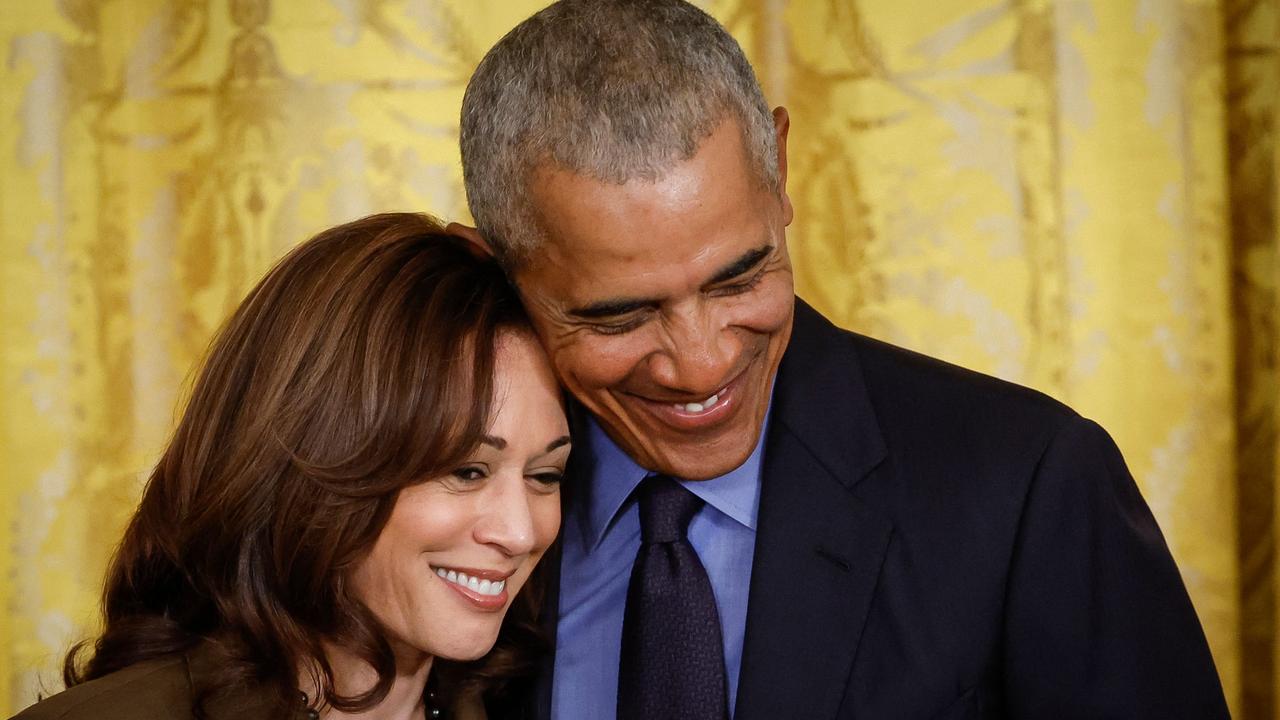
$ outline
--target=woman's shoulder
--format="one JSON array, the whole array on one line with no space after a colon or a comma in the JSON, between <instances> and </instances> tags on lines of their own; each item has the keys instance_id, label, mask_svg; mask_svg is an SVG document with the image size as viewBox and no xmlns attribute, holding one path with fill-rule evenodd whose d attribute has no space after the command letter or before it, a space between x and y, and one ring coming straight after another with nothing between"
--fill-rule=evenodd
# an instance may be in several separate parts
<instances>
[{"instance_id":1,"label":"woman's shoulder","mask_svg":"<svg viewBox=\"0 0 1280 720\"><path fill-rule=\"evenodd\" d=\"M191 692L186 660L181 654L170 657L136 664L119 671L75 686L42 700L16 716L11 720L150 720L157 717L172 720L186 720L190 718Z\"/></svg>"}]
</instances>

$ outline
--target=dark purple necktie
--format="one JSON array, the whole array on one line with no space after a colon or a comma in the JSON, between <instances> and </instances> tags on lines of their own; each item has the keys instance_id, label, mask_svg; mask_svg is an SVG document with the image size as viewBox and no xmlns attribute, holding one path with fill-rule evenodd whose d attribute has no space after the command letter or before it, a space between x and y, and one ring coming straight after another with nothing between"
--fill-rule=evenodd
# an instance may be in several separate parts
<instances>
[{"instance_id":1,"label":"dark purple necktie","mask_svg":"<svg viewBox=\"0 0 1280 720\"><path fill-rule=\"evenodd\" d=\"M687 538L688 524L704 502L667 476L646 477L638 489L642 541L630 578L623 626L617 716L621 720L728 720L726 678L720 620L708 575Z\"/></svg>"}]
</instances>

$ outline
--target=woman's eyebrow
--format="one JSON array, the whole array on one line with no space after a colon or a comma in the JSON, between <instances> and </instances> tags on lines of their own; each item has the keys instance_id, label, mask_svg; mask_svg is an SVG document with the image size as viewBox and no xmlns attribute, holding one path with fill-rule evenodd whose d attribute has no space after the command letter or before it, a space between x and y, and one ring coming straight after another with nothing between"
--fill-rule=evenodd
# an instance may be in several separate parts
<instances>
[{"instance_id":1,"label":"woman's eyebrow","mask_svg":"<svg viewBox=\"0 0 1280 720\"><path fill-rule=\"evenodd\" d=\"M504 438L488 435L482 435L480 439L481 443L492 447L499 450L503 450L507 447L508 443ZM563 435L548 444L543 454L550 453L560 448L571 444L571 438L567 435Z\"/></svg>"}]
</instances>

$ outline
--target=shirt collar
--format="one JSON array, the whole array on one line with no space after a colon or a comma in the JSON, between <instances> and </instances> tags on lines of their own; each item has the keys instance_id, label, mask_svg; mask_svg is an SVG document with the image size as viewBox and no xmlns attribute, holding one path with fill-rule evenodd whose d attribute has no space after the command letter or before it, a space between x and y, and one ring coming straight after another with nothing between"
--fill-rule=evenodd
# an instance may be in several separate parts
<instances>
[{"instance_id":1,"label":"shirt collar","mask_svg":"<svg viewBox=\"0 0 1280 720\"><path fill-rule=\"evenodd\" d=\"M588 415L584 428L586 455L592 459L587 469L588 487L581 495L585 501L579 509L582 535L588 552L595 549L633 491L651 472L639 465L608 436L596 420ZM765 422L755 448L744 463L724 475L707 480L679 482L709 505L752 531L756 529L764 439L767 435L771 412L767 412Z\"/></svg>"}]
</instances>

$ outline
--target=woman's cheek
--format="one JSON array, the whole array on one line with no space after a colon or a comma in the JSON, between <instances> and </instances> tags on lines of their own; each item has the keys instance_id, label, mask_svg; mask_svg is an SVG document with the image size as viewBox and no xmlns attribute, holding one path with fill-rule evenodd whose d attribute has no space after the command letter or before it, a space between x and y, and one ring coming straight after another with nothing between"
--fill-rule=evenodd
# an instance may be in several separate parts
<instances>
[{"instance_id":1,"label":"woman's cheek","mask_svg":"<svg viewBox=\"0 0 1280 720\"><path fill-rule=\"evenodd\" d=\"M535 550L540 554L553 542L559 530L561 519L561 500L559 492L536 497L531 511L533 515L538 548Z\"/></svg>"}]
</instances>

